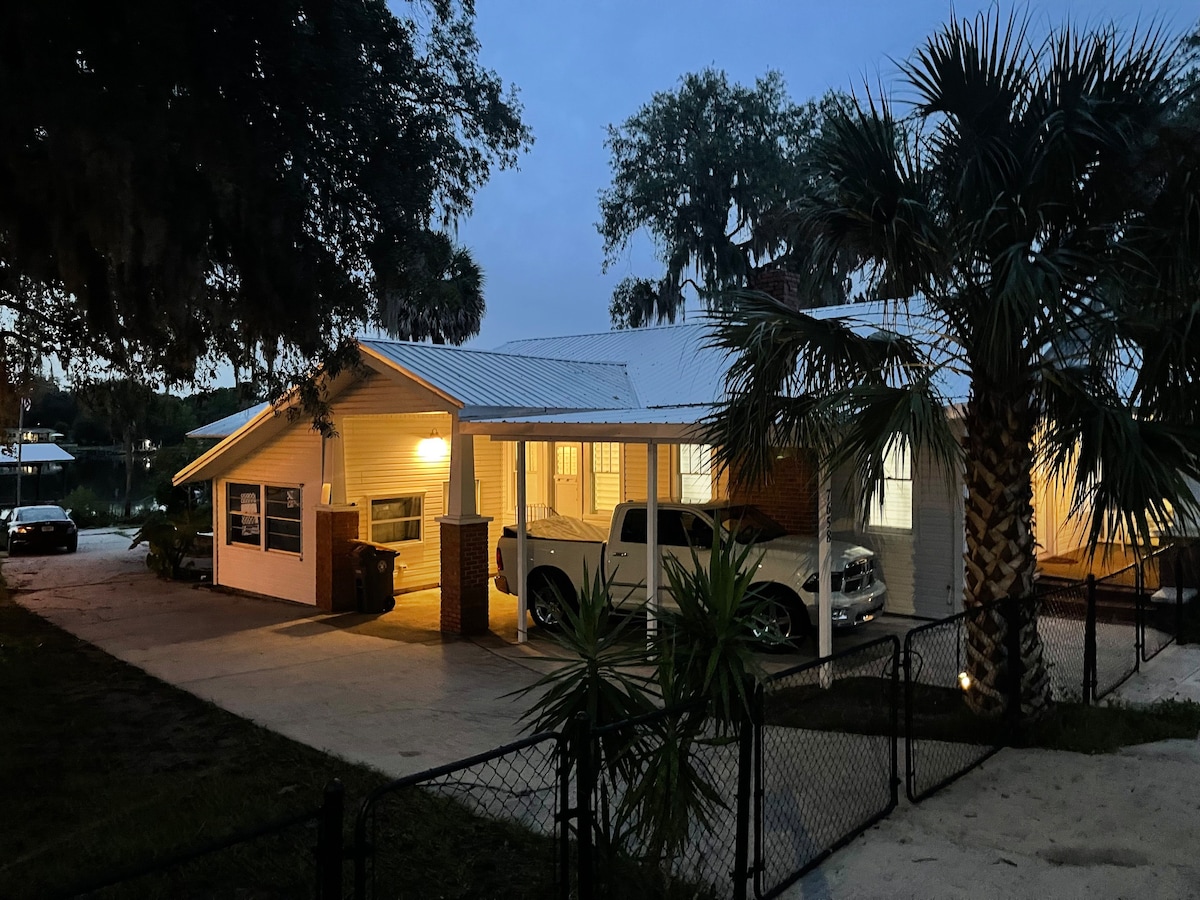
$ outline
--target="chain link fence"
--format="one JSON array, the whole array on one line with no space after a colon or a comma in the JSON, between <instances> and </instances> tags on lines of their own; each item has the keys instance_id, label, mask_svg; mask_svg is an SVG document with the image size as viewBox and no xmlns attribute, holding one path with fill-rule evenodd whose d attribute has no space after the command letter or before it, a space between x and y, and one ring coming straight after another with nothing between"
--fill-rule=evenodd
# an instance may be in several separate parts
<instances>
[{"instance_id":1,"label":"chain link fence","mask_svg":"<svg viewBox=\"0 0 1200 900\"><path fill-rule=\"evenodd\" d=\"M761 724L758 740L755 889L758 897L775 897L837 849L889 813L897 803L897 749L899 706L899 640L888 637L778 673L763 685L760 695Z\"/></svg>"},{"instance_id":2,"label":"chain link fence","mask_svg":"<svg viewBox=\"0 0 1200 900\"><path fill-rule=\"evenodd\" d=\"M1139 587L1142 581L1144 563L1135 563L1098 578L1089 577L1087 584L1089 627L1091 631L1092 674L1090 699L1094 701L1106 696L1122 684L1139 669L1139 633L1138 625Z\"/></svg>"},{"instance_id":3,"label":"chain link fence","mask_svg":"<svg viewBox=\"0 0 1200 900\"><path fill-rule=\"evenodd\" d=\"M575 761L581 775L589 771L591 806L593 861L580 867L580 897L622 898L636 896L731 897L748 863L738 856L739 840L744 848L749 825L739 787L749 788L752 724L743 720L737 729L718 729L702 704L678 708L668 708L634 720L588 731L589 754ZM579 791L586 787L581 776Z\"/></svg>"},{"instance_id":4,"label":"chain link fence","mask_svg":"<svg viewBox=\"0 0 1200 900\"><path fill-rule=\"evenodd\" d=\"M906 765L905 788L909 801L918 802L972 769L996 752L1002 744L1002 724L1000 719L979 717L968 705L964 688L970 685L968 636L970 629L987 630L1002 643L1004 634L998 610L980 607L911 629L905 636L902 658L905 676L904 693L904 726Z\"/></svg>"},{"instance_id":5,"label":"chain link fence","mask_svg":"<svg viewBox=\"0 0 1200 900\"><path fill-rule=\"evenodd\" d=\"M1173 642L1178 641L1184 628L1185 603L1194 602L1200 587L1199 545L1194 544L1189 546L1171 546L1163 548L1145 560L1138 595L1138 627L1142 662L1148 662Z\"/></svg>"},{"instance_id":6,"label":"chain link fence","mask_svg":"<svg viewBox=\"0 0 1200 900\"><path fill-rule=\"evenodd\" d=\"M569 807L567 757L562 735L547 732L456 763L394 781L373 791L361 805L355 828L355 898L416 898L411 872L422 870L426 891L430 872L437 872L442 880L439 896L496 896L514 884L522 885L523 896L531 898L566 898L569 843L561 825L562 811ZM495 859L494 846L505 845L509 862L501 870L485 860ZM442 834L455 845L413 840L418 832ZM423 853L437 853L436 859L426 858Z\"/></svg>"},{"instance_id":7,"label":"chain link fence","mask_svg":"<svg viewBox=\"0 0 1200 900\"><path fill-rule=\"evenodd\" d=\"M1037 619L1036 624L1042 647L1043 660L1050 682L1051 699L1055 702L1080 703L1087 695L1085 685L1087 678L1084 649L1087 637L1088 592L1086 582L1077 582L1060 586L1048 591L1039 592L1036 598Z\"/></svg>"}]
</instances>

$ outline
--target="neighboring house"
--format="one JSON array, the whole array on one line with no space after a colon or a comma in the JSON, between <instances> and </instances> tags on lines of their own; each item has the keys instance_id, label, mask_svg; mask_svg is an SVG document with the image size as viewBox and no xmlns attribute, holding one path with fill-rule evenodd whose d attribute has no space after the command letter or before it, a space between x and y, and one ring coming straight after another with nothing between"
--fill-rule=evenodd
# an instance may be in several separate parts
<instances>
[{"instance_id":1,"label":"neighboring house","mask_svg":"<svg viewBox=\"0 0 1200 900\"><path fill-rule=\"evenodd\" d=\"M65 465L76 458L55 442L64 435L50 428L28 427L19 432L14 428L6 429L5 439L0 445L0 476L13 476L14 483L18 475L27 478L21 493L22 503L34 503L43 501L43 475L61 474L61 479L56 479L51 497L58 498L65 494L66 480ZM5 498L12 496L14 501L17 492L15 486L6 484L3 491Z\"/></svg>"},{"instance_id":2,"label":"neighboring house","mask_svg":"<svg viewBox=\"0 0 1200 900\"><path fill-rule=\"evenodd\" d=\"M373 541L397 549L396 591L442 586L444 630L467 631L488 627L486 579L501 528L516 521L518 445L525 447L525 507L532 518L548 510L605 524L616 503L646 499L652 483L659 499L697 502L717 498L756 503L796 533L817 534L817 484L812 459L805 452L782 452L770 485L741 485L715 473L710 448L698 443L696 425L723 396L726 359L708 344L707 325L683 325L511 342L490 353L439 345L362 340L363 373L343 372L327 384L335 436L321 437L304 418L294 419L263 405L192 432L223 440L174 477L176 482L212 480L214 508L214 582L227 587L336 610L354 602L349 540ZM853 472L834 472L830 477L832 538L851 538L875 550L891 613L943 617L960 607L962 592L963 511L961 483L933 469L927 460L898 454L888 461L885 502L858 523L848 501ZM899 327L881 304L813 310L815 316L853 316L866 329ZM966 399L966 379L949 373L940 389L952 408Z\"/></svg>"}]
</instances>

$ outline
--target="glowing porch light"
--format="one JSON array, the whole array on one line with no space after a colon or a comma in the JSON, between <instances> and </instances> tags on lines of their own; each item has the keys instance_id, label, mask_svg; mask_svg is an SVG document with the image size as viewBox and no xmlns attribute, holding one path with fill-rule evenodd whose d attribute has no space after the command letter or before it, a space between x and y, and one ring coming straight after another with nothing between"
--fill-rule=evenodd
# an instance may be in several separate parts
<instances>
[{"instance_id":1,"label":"glowing porch light","mask_svg":"<svg viewBox=\"0 0 1200 900\"><path fill-rule=\"evenodd\" d=\"M958 681L960 688L964 691L968 691L971 687L973 682L971 676L965 671L958 674Z\"/></svg>"},{"instance_id":2,"label":"glowing porch light","mask_svg":"<svg viewBox=\"0 0 1200 900\"><path fill-rule=\"evenodd\" d=\"M417 448L417 455L420 460L427 463L437 463L444 459L448 449L446 441L440 437L435 428L428 437L419 441Z\"/></svg>"}]
</instances>

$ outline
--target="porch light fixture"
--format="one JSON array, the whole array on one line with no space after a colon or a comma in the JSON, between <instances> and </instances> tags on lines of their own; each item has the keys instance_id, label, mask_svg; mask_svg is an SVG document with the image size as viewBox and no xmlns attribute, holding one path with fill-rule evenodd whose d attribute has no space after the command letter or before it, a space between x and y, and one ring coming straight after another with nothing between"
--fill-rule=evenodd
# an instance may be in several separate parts
<instances>
[{"instance_id":1,"label":"porch light fixture","mask_svg":"<svg viewBox=\"0 0 1200 900\"><path fill-rule=\"evenodd\" d=\"M959 673L958 678L959 686L964 692L969 691L972 685L972 677L965 671Z\"/></svg>"},{"instance_id":2,"label":"porch light fixture","mask_svg":"<svg viewBox=\"0 0 1200 900\"><path fill-rule=\"evenodd\" d=\"M444 459L447 453L447 442L440 437L437 430L433 429L429 437L419 441L417 448L417 454L419 459L427 463L437 463Z\"/></svg>"}]
</instances>

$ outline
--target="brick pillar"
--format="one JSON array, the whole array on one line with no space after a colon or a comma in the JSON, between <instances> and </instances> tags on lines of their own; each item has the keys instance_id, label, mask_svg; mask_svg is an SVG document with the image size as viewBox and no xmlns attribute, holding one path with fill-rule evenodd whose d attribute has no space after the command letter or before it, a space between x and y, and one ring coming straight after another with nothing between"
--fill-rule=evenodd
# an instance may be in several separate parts
<instances>
[{"instance_id":1,"label":"brick pillar","mask_svg":"<svg viewBox=\"0 0 1200 900\"><path fill-rule=\"evenodd\" d=\"M351 554L353 540L357 539L359 534L359 511L355 509L317 508L316 513L316 599L318 608L332 612L356 609L355 579Z\"/></svg>"},{"instance_id":2,"label":"brick pillar","mask_svg":"<svg viewBox=\"0 0 1200 900\"><path fill-rule=\"evenodd\" d=\"M730 479L729 496L731 503L754 505L783 525L790 534L817 535L816 480L816 464L807 452L799 451L774 461L772 474L762 481L754 483L733 474Z\"/></svg>"},{"instance_id":3,"label":"brick pillar","mask_svg":"<svg viewBox=\"0 0 1200 900\"><path fill-rule=\"evenodd\" d=\"M441 631L445 633L469 635L485 633L489 630L488 587L489 552L488 519L480 517L463 518L456 521L447 517L439 519L441 544Z\"/></svg>"}]
</instances>

